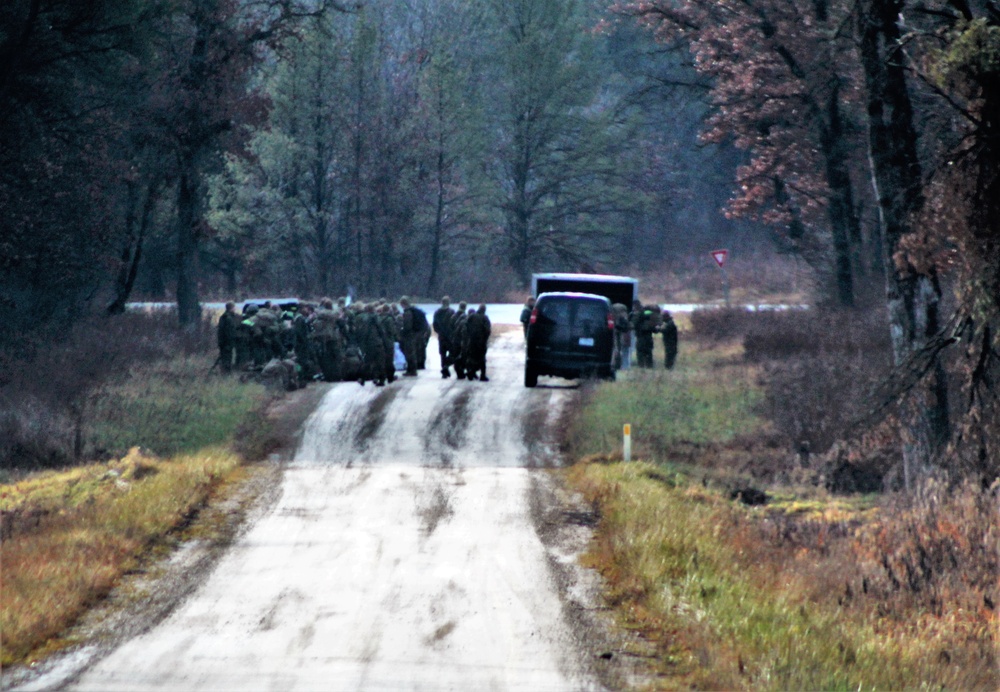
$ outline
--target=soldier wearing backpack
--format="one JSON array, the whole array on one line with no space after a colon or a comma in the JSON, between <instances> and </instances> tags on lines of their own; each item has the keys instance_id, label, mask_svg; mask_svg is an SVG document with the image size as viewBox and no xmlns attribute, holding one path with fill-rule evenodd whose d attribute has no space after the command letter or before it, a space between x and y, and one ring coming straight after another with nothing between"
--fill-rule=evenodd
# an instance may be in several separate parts
<instances>
[{"instance_id":1,"label":"soldier wearing backpack","mask_svg":"<svg viewBox=\"0 0 1000 692\"><path fill-rule=\"evenodd\" d=\"M633 304L632 322L636 340L637 366L644 368L653 368L653 334L659 331L661 315L657 305L643 306L639 300L635 300Z\"/></svg>"},{"instance_id":2,"label":"soldier wearing backpack","mask_svg":"<svg viewBox=\"0 0 1000 692\"><path fill-rule=\"evenodd\" d=\"M465 345L466 338L467 308L467 302L461 301L451 323L451 346L450 359L452 364L454 365L456 377L460 379L464 379L466 375L466 361L467 351Z\"/></svg>"},{"instance_id":3,"label":"soldier wearing backpack","mask_svg":"<svg viewBox=\"0 0 1000 692\"><path fill-rule=\"evenodd\" d=\"M421 345L425 346L425 332L429 331L426 315L422 310L412 305L408 296L403 296L399 302L402 311L402 323L400 331L400 344L407 363L404 376L416 376L420 363Z\"/></svg>"},{"instance_id":4,"label":"soldier wearing backpack","mask_svg":"<svg viewBox=\"0 0 1000 692\"><path fill-rule=\"evenodd\" d=\"M452 323L455 311L450 305L450 297L444 296L441 305L435 312L433 318L433 326L438 338L442 377L447 379L451 375L450 368L452 353L454 349L452 345Z\"/></svg>"}]
</instances>

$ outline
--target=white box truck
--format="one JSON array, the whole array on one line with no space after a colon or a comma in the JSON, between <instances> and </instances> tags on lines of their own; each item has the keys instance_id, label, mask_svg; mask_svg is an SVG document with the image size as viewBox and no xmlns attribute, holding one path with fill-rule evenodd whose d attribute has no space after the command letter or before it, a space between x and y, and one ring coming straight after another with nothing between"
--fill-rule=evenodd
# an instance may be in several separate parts
<instances>
[{"instance_id":1,"label":"white box truck","mask_svg":"<svg viewBox=\"0 0 1000 692\"><path fill-rule=\"evenodd\" d=\"M606 297L613 303L621 303L631 310L633 302L638 298L638 279L623 276L596 274L566 273L537 273L532 275L532 288L531 293L536 299L540 294L548 292L565 292L588 293Z\"/></svg>"}]
</instances>

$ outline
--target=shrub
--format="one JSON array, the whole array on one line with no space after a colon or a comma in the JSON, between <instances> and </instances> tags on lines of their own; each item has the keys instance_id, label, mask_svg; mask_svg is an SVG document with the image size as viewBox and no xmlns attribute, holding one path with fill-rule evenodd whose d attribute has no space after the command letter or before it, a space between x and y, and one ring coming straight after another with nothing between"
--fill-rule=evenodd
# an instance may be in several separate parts
<instances>
[{"instance_id":1,"label":"shrub","mask_svg":"<svg viewBox=\"0 0 1000 692\"><path fill-rule=\"evenodd\" d=\"M859 532L855 547L861 592L878 601L884 613L899 612L915 607L927 609L937 617L965 612L971 617L979 615L995 619L1000 597L1000 583L996 580L1000 570L1000 480L987 490L970 480L950 489L943 481L932 478L924 482L913 497L893 496L878 520Z\"/></svg>"},{"instance_id":2,"label":"shrub","mask_svg":"<svg viewBox=\"0 0 1000 692\"><path fill-rule=\"evenodd\" d=\"M3 354L0 361L0 430L6 443L0 447L0 468L9 474L13 469L50 468L80 460L94 449L87 439L93 413L112 391L126 383L137 370L180 354L205 353L209 347L212 327L207 321L191 332L180 332L170 313L127 313L113 317L96 316L82 319L65 333L22 343L17 351ZM119 446L116 451L122 452L132 445L131 440Z\"/></svg>"}]
</instances>

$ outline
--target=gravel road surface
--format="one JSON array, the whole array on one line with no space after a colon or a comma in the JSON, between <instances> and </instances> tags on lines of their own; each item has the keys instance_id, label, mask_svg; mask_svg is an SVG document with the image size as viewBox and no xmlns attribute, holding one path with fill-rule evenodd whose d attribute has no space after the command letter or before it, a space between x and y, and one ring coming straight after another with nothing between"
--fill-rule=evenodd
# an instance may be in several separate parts
<instances>
[{"instance_id":1,"label":"gravel road surface","mask_svg":"<svg viewBox=\"0 0 1000 692\"><path fill-rule=\"evenodd\" d=\"M609 678L600 675L601 653L582 613L593 609L594 578L576 566L575 553L587 542L586 516L556 506L559 491L546 468L556 463L551 434L572 385L557 379L530 390L523 387L523 339L518 328L496 337L489 352L490 382L441 379L435 341L430 344L427 370L383 388L346 382L333 386L307 423L296 458L283 469L279 498L244 532L195 592L155 627L130 640L74 678L67 689L101 692L148 690L602 690Z\"/></svg>"}]
</instances>

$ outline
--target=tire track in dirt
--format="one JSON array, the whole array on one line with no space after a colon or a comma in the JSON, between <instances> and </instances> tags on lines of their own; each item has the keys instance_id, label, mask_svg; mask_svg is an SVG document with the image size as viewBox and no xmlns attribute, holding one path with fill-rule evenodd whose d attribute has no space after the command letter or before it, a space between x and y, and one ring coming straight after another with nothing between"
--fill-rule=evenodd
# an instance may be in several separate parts
<instances>
[{"instance_id":1,"label":"tire track in dirt","mask_svg":"<svg viewBox=\"0 0 1000 692\"><path fill-rule=\"evenodd\" d=\"M454 453L462 448L466 443L469 424L472 412L471 404L476 390L454 386L448 389L448 395L444 402L436 406L431 416L429 424L423 434L424 452L429 461L435 457L443 468L453 466ZM456 395L450 395L457 390Z\"/></svg>"},{"instance_id":2,"label":"tire track in dirt","mask_svg":"<svg viewBox=\"0 0 1000 692\"><path fill-rule=\"evenodd\" d=\"M569 397L574 396L577 389L564 388L547 390L535 389L525 400L519 423L524 447L523 465L528 468L547 468L561 465L562 461L558 447L557 431L561 431L564 426L563 419Z\"/></svg>"},{"instance_id":3,"label":"tire track in dirt","mask_svg":"<svg viewBox=\"0 0 1000 692\"><path fill-rule=\"evenodd\" d=\"M356 452L361 453L367 452L373 440L377 437L385 422L390 406L400 392L400 387L390 387L381 390L369 403L364 412L360 426L355 429L353 436L353 447Z\"/></svg>"}]
</instances>

